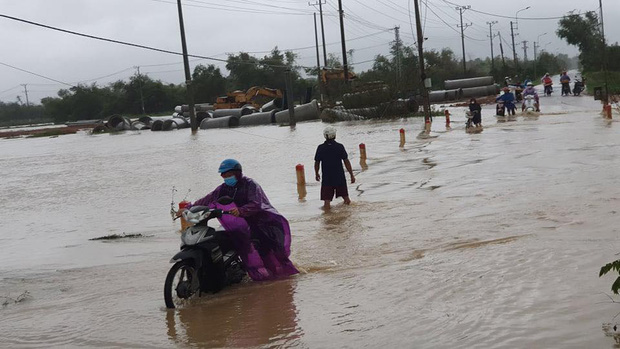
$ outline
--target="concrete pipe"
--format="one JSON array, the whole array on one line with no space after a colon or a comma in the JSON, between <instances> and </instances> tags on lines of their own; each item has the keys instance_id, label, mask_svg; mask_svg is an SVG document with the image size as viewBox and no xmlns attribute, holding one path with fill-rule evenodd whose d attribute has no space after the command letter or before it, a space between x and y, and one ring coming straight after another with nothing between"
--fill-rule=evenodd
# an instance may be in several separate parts
<instances>
[{"instance_id":1,"label":"concrete pipe","mask_svg":"<svg viewBox=\"0 0 620 349\"><path fill-rule=\"evenodd\" d=\"M364 117L352 113L345 110L337 109L324 109L320 115L320 119L324 122L330 123L334 122L345 121L364 120Z\"/></svg>"},{"instance_id":2,"label":"concrete pipe","mask_svg":"<svg viewBox=\"0 0 620 349\"><path fill-rule=\"evenodd\" d=\"M154 117L148 116L145 116L141 117L137 120L139 121L146 125L146 126L151 127L154 121L159 120L165 121L166 120L171 118L171 116L162 116Z\"/></svg>"},{"instance_id":3,"label":"concrete pipe","mask_svg":"<svg viewBox=\"0 0 620 349\"><path fill-rule=\"evenodd\" d=\"M131 123L131 129L134 130L142 130L150 128L150 127L139 120L136 120Z\"/></svg>"},{"instance_id":4,"label":"concrete pipe","mask_svg":"<svg viewBox=\"0 0 620 349\"><path fill-rule=\"evenodd\" d=\"M437 103L445 101L448 99L447 94L445 90L441 90L437 91L431 91L429 94L429 101L432 103Z\"/></svg>"},{"instance_id":5,"label":"concrete pipe","mask_svg":"<svg viewBox=\"0 0 620 349\"><path fill-rule=\"evenodd\" d=\"M351 93L344 94L342 98L343 106L348 109L371 107L378 105L382 103L388 103L391 99L390 90L386 87L381 88L377 88L369 90Z\"/></svg>"},{"instance_id":6,"label":"concrete pipe","mask_svg":"<svg viewBox=\"0 0 620 349\"><path fill-rule=\"evenodd\" d=\"M180 129L189 127L189 125L188 121L184 118L173 118L164 121L162 127L162 131L169 131L175 129Z\"/></svg>"},{"instance_id":7,"label":"concrete pipe","mask_svg":"<svg viewBox=\"0 0 620 349\"><path fill-rule=\"evenodd\" d=\"M210 119L204 119L200 125L201 130L202 129L227 128L239 126L239 117L235 116L227 116L223 116L218 118Z\"/></svg>"},{"instance_id":8,"label":"concrete pipe","mask_svg":"<svg viewBox=\"0 0 620 349\"><path fill-rule=\"evenodd\" d=\"M212 118L212 116L211 112L205 111L201 111L196 113L196 118L198 126L204 119L208 119Z\"/></svg>"},{"instance_id":9,"label":"concrete pipe","mask_svg":"<svg viewBox=\"0 0 620 349\"><path fill-rule=\"evenodd\" d=\"M494 85L489 85L487 86L483 86L468 88L463 88L463 97L467 98L476 97L480 97L485 96L492 95L496 94L496 86Z\"/></svg>"},{"instance_id":10,"label":"concrete pipe","mask_svg":"<svg viewBox=\"0 0 620 349\"><path fill-rule=\"evenodd\" d=\"M296 122L306 121L319 119L320 113L317 100L313 100L309 103L300 105L294 108ZM284 109L283 111L277 112L275 115L276 122L281 124L290 122L289 111Z\"/></svg>"},{"instance_id":11,"label":"concrete pipe","mask_svg":"<svg viewBox=\"0 0 620 349\"><path fill-rule=\"evenodd\" d=\"M108 119L107 123L107 127L112 130L120 131L125 130L130 130L131 128L131 121L126 117L118 115L113 115Z\"/></svg>"},{"instance_id":12,"label":"concrete pipe","mask_svg":"<svg viewBox=\"0 0 620 349\"><path fill-rule=\"evenodd\" d=\"M164 120L161 120L157 119L159 120L154 120L151 125L151 131L162 131L164 122Z\"/></svg>"},{"instance_id":13,"label":"concrete pipe","mask_svg":"<svg viewBox=\"0 0 620 349\"><path fill-rule=\"evenodd\" d=\"M206 103L202 103L200 104L195 104L193 109L197 112L205 111L203 112L214 110L214 106L212 104ZM176 106L174 109L176 113L182 113L189 112L189 105L179 105L181 106Z\"/></svg>"},{"instance_id":14,"label":"concrete pipe","mask_svg":"<svg viewBox=\"0 0 620 349\"><path fill-rule=\"evenodd\" d=\"M272 110L268 112L255 113L248 115L243 115L239 120L239 126L245 126L264 125L271 124L275 122L275 117L276 111Z\"/></svg>"},{"instance_id":15,"label":"concrete pipe","mask_svg":"<svg viewBox=\"0 0 620 349\"><path fill-rule=\"evenodd\" d=\"M277 98L263 105L260 110L262 112L266 112L274 110L278 111L282 110L283 104L283 99L281 98Z\"/></svg>"},{"instance_id":16,"label":"concrete pipe","mask_svg":"<svg viewBox=\"0 0 620 349\"><path fill-rule=\"evenodd\" d=\"M228 116L235 116L238 118L242 116L243 115L247 115L252 113L252 109L245 107L247 108L226 109L222 109L214 110L212 116L213 114L213 118L218 118Z\"/></svg>"},{"instance_id":17,"label":"concrete pipe","mask_svg":"<svg viewBox=\"0 0 620 349\"><path fill-rule=\"evenodd\" d=\"M445 80L445 89L449 90L453 89L464 88L471 88L475 87L486 86L494 84L494 78L491 76L486 76L482 77L470 78L465 79L451 80Z\"/></svg>"}]
</instances>

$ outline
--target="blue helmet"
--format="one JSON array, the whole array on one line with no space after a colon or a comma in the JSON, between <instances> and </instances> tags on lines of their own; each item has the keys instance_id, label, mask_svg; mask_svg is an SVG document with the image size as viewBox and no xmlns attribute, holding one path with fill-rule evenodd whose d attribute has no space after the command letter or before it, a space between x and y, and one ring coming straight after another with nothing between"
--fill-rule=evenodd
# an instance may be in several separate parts
<instances>
[{"instance_id":1,"label":"blue helmet","mask_svg":"<svg viewBox=\"0 0 620 349\"><path fill-rule=\"evenodd\" d=\"M242 171L242 167L240 163L237 160L233 159L226 159L224 160L223 160L219 167L218 172L221 174L233 170Z\"/></svg>"}]
</instances>

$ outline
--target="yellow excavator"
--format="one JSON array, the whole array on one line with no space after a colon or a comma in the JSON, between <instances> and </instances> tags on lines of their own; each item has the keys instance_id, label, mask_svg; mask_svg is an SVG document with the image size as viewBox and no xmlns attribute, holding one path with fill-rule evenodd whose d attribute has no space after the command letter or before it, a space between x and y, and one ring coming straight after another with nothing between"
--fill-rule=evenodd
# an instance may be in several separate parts
<instances>
[{"instance_id":1,"label":"yellow excavator","mask_svg":"<svg viewBox=\"0 0 620 349\"><path fill-rule=\"evenodd\" d=\"M251 105L258 109L264 104L274 99L283 98L282 92L278 89L270 89L272 88L253 86L245 92L240 90L229 92L225 96L217 97L214 107L215 110L220 109L231 109L240 108L246 105Z\"/></svg>"},{"instance_id":2,"label":"yellow excavator","mask_svg":"<svg viewBox=\"0 0 620 349\"><path fill-rule=\"evenodd\" d=\"M322 69L321 70L321 78L322 82L326 84L330 82L331 81L344 81L344 70L342 69L330 69L324 68ZM357 78L356 74L351 71L348 71L348 81L353 80Z\"/></svg>"}]
</instances>

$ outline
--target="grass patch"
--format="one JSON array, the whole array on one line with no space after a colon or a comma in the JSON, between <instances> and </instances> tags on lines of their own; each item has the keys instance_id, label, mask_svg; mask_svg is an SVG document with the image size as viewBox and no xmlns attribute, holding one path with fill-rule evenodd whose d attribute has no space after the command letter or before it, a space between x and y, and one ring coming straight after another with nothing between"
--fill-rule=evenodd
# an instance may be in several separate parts
<instances>
[{"instance_id":1,"label":"grass patch","mask_svg":"<svg viewBox=\"0 0 620 349\"><path fill-rule=\"evenodd\" d=\"M586 80L586 87L588 94L594 94L594 87L604 87L605 77L603 72L587 72L589 73L582 73ZM616 71L608 72L608 87L610 95L613 94L620 94L620 72Z\"/></svg>"}]
</instances>

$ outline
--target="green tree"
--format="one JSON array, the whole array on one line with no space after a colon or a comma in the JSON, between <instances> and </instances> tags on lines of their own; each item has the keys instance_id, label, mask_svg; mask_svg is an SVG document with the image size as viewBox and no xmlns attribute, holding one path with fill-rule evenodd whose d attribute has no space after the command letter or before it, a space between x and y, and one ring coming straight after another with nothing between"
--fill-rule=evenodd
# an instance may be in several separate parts
<instances>
[{"instance_id":1,"label":"green tree","mask_svg":"<svg viewBox=\"0 0 620 349\"><path fill-rule=\"evenodd\" d=\"M559 22L559 27L556 32L559 37L565 39L567 43L578 47L580 52L579 59L582 66L585 71L597 71L602 69L601 53L603 49L603 37L600 28L598 15L593 11L589 11L584 14L571 14L562 18Z\"/></svg>"},{"instance_id":2,"label":"green tree","mask_svg":"<svg viewBox=\"0 0 620 349\"><path fill-rule=\"evenodd\" d=\"M220 69L215 67L214 65L203 66L203 65L196 66L192 75L194 99L197 103L206 102L214 102L217 97L226 93L226 80L222 75Z\"/></svg>"}]
</instances>

